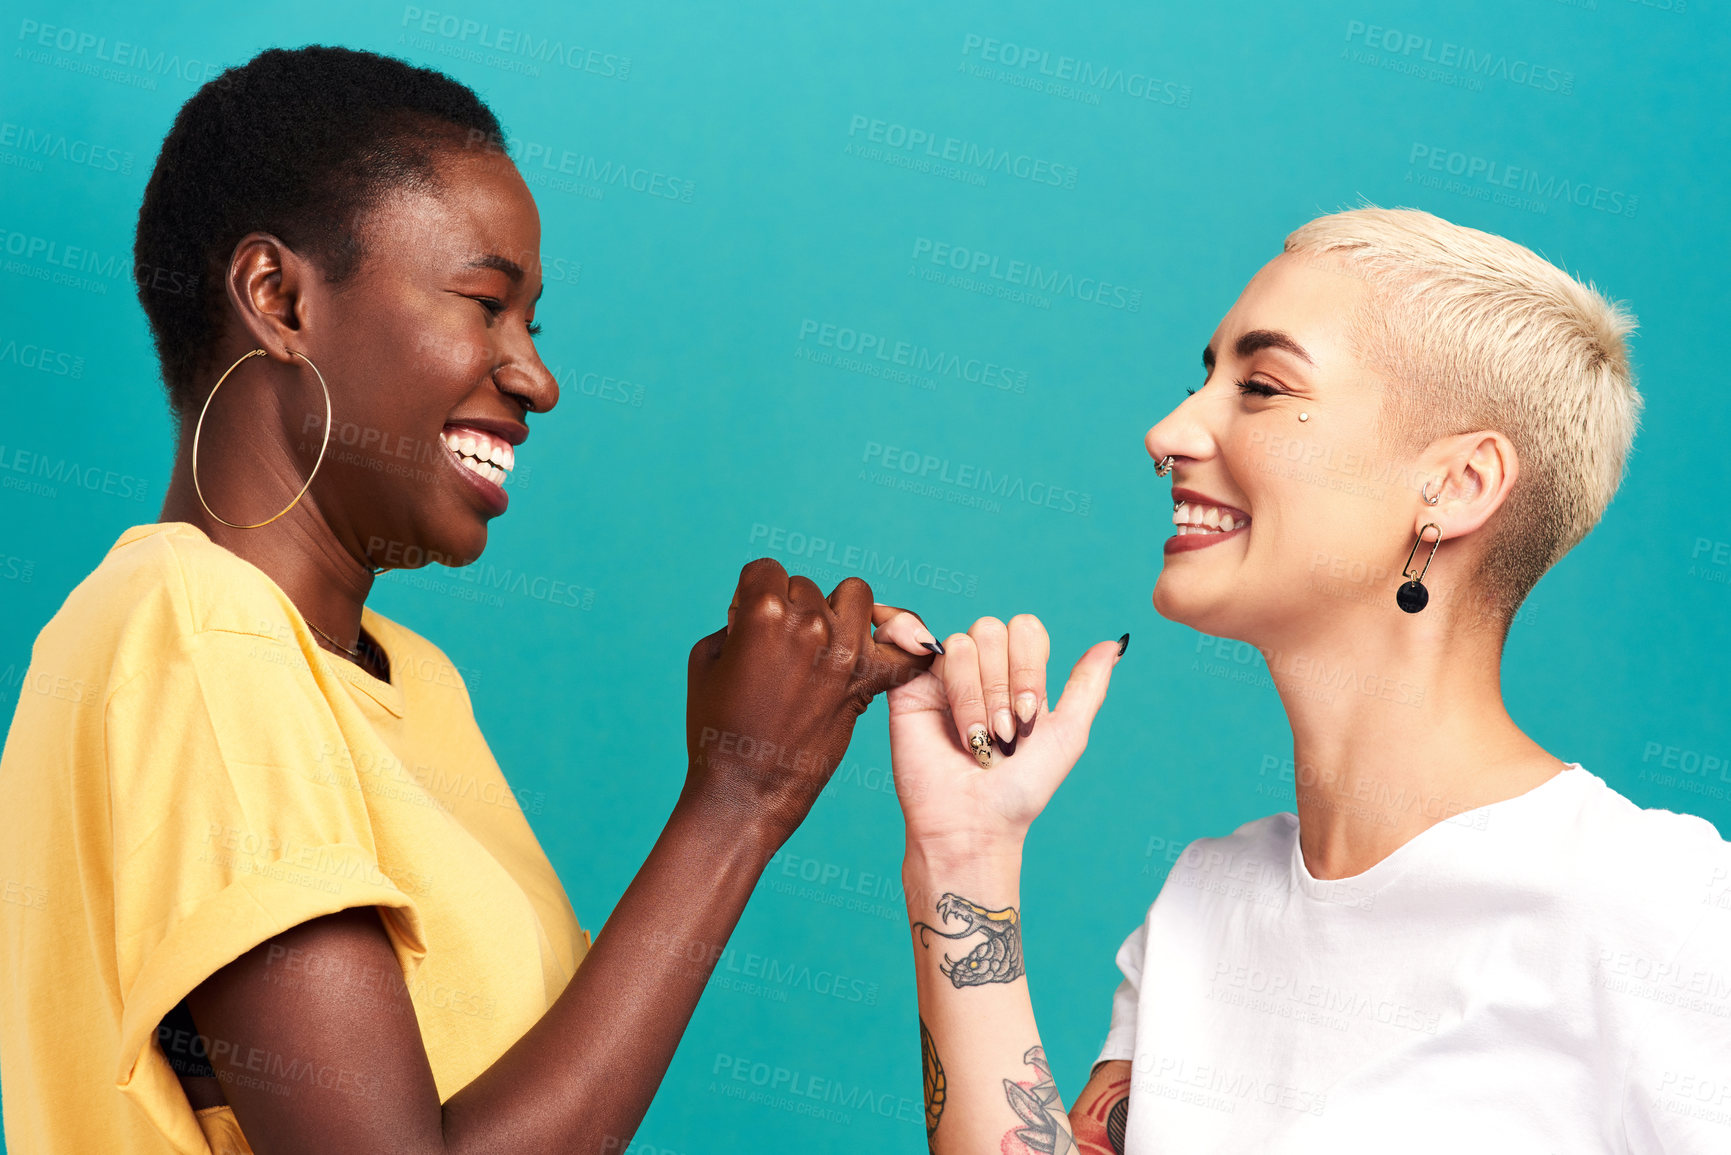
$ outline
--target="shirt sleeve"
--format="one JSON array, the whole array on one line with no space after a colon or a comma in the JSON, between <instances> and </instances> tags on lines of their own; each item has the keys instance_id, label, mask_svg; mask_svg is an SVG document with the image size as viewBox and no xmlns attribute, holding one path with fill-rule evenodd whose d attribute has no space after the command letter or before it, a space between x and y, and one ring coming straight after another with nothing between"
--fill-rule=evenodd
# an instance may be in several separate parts
<instances>
[{"instance_id":1,"label":"shirt sleeve","mask_svg":"<svg viewBox=\"0 0 1731 1155\"><path fill-rule=\"evenodd\" d=\"M1731 911L1709 904L1699 923L1650 990L1654 1002L1634 1040L1624 1085L1623 1117L1628 1148L1632 1155L1701 1155L1731 1151ZM1731 899L1731 853L1715 869L1721 894Z\"/></svg>"},{"instance_id":2,"label":"shirt sleeve","mask_svg":"<svg viewBox=\"0 0 1731 1155\"><path fill-rule=\"evenodd\" d=\"M1124 977L1114 992L1108 1033L1096 1064L1114 1060L1132 1060L1135 1049L1139 988L1142 976L1148 928L1145 921L1126 938L1116 955L1116 962Z\"/></svg>"},{"instance_id":3,"label":"shirt sleeve","mask_svg":"<svg viewBox=\"0 0 1731 1155\"><path fill-rule=\"evenodd\" d=\"M122 1005L116 1083L172 1139L193 1122L176 1078L156 1041L157 1023L207 976L255 946L307 920L355 906L375 906L407 980L427 952L415 901L382 872L368 810L333 703L346 692L331 671L311 668L298 647L260 635L208 630L185 636L152 667L133 676L109 695L103 721L111 821L116 984Z\"/></svg>"}]
</instances>

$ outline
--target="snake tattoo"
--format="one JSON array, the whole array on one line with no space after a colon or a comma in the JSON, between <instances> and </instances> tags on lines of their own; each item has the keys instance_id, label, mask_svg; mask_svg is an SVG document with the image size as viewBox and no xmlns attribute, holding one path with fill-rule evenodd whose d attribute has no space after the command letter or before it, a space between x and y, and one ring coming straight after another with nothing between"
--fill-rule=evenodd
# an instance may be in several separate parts
<instances>
[{"instance_id":1,"label":"snake tattoo","mask_svg":"<svg viewBox=\"0 0 1731 1155\"><path fill-rule=\"evenodd\" d=\"M923 922L913 923L920 933L921 946L926 946L926 933L954 941L983 933L986 938L959 960L946 955L940 964L939 970L957 989L999 982L1012 982L1024 973L1019 915L1013 907L993 911L952 893L944 893L935 907L942 922L960 921L964 928L952 933Z\"/></svg>"}]
</instances>

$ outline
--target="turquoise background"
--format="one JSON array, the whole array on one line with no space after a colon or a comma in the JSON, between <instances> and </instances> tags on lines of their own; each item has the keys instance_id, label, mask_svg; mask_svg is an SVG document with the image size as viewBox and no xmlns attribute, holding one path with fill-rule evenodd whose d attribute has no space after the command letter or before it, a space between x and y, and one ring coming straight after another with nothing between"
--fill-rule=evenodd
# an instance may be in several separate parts
<instances>
[{"instance_id":1,"label":"turquoise background","mask_svg":"<svg viewBox=\"0 0 1731 1155\"><path fill-rule=\"evenodd\" d=\"M477 567L384 578L372 604L440 643L468 676L478 717L586 925L598 928L656 836L682 780L685 653L721 622L740 565L764 553L831 585L850 546L879 555L878 598L917 608L940 634L1027 609L1048 623L1061 669L1093 640L1134 633L1089 752L1033 832L1023 885L1026 953L1045 1041L1065 1097L1080 1089L1107 1024L1117 951L1184 843L1291 805L1289 732L1258 657L1163 620L1149 604L1170 509L1141 446L1142 433L1199 382L1198 352L1247 279L1306 218L1360 201L1417 206L1524 242L1630 303L1642 321L1634 348L1647 408L1626 483L1600 527L1539 584L1510 639L1504 674L1511 713L1547 749L1590 768L1643 805L1700 813L1731 834L1731 614L1726 317L1727 17L1697 0L1145 4L377 5L344 1L267 10L197 2L168 13L119 4L30 4L6 18L0 70L0 380L4 386L0 655L8 714L36 632L124 527L157 518L172 442L147 331L127 278L136 206L174 112L209 74L269 46L328 42L398 54L474 85L510 130L542 211L547 279L541 346L565 393L523 454L512 505ZM634 1152L917 1150L920 1085L911 972L895 880L902 846L880 703L863 719L843 770L760 886L633 1147ZM1007 299L928 280L928 241L1121 285L1105 302ZM874 119L1036 159L1051 183L972 168L933 174L856 153ZM734 1060L766 1062L857 1089L844 1121L726 1097L714 1071ZM939 371L914 381L871 375L822 342L828 325L994 365L986 383ZM986 501L955 484L900 490L887 448L1007 473L1057 502ZM1007 46L1124 74L1119 88L1052 91ZM673 199L541 168L566 153L664 176ZM498 48L502 28L581 48L576 67ZM64 285L32 241L91 249L97 268ZM22 129L90 145L88 165L24 150ZM1479 172L1530 169L1541 191L1499 203ZM21 450L83 477L33 490ZM95 41L141 45L149 59L102 65ZM771 958L780 975L748 987L749 955ZM1462 48L1493 61L1489 77L1453 65ZM535 597L558 580L582 596Z\"/></svg>"}]
</instances>

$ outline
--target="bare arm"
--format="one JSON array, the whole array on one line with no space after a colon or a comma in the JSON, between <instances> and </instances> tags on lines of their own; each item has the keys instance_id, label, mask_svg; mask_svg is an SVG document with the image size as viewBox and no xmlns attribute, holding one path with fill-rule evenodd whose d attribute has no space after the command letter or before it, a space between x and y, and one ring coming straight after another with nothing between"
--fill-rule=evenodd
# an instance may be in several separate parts
<instances>
[{"instance_id":1,"label":"bare arm","mask_svg":"<svg viewBox=\"0 0 1731 1155\"><path fill-rule=\"evenodd\" d=\"M716 961L770 857L802 820L845 751L855 722L877 692L920 672L931 660L919 641L925 630L911 614L873 604L867 584L849 578L826 600L815 585L762 558L743 570L727 627L692 648L687 717L690 770L672 817L571 982L533 1027L481 1074L441 1104L408 992L384 929L370 907L313 920L261 945L209 977L189 997L190 1010L241 1128L258 1155L478 1155L482 1153L623 1152L647 1109ZM291 958L312 981L281 982Z\"/></svg>"},{"instance_id":2,"label":"bare arm","mask_svg":"<svg viewBox=\"0 0 1731 1155\"><path fill-rule=\"evenodd\" d=\"M677 810L576 974L546 1014L493 1065L441 1106L410 999L388 940L372 908L342 912L301 925L244 955L196 988L189 1000L195 1022L206 1039L225 1092L258 1155L286 1152L374 1153L621 1152L645 1114L720 953L774 847L761 831L742 838L737 815ZM281 983L290 959L301 974L346 976L350 981ZM316 1069L321 1075L283 1083L284 1070Z\"/></svg>"},{"instance_id":3,"label":"bare arm","mask_svg":"<svg viewBox=\"0 0 1731 1155\"><path fill-rule=\"evenodd\" d=\"M926 1071L928 1138L934 1155L955 1155L990 1150L1066 1153L1078 1150L1044 1052L1033 1010L1021 951L1019 857L950 859L910 851L904 867ZM941 1072L942 1095L934 1095L934 1071Z\"/></svg>"},{"instance_id":4,"label":"bare arm","mask_svg":"<svg viewBox=\"0 0 1731 1155\"><path fill-rule=\"evenodd\" d=\"M891 759L908 832L903 874L914 957L926 1075L928 1140L935 1155L971 1155L984 1151L1065 1153L1081 1151L1051 1072L1035 1020L1024 962L1019 888L1023 844L1029 826L1082 752L1121 645L1106 642L1091 648L1076 665L1056 711L1044 701L1048 638L1037 619L1022 614L1007 623L983 617L966 634L952 635L930 673L890 692ZM990 754L976 736L988 731L1001 736Z\"/></svg>"},{"instance_id":5,"label":"bare arm","mask_svg":"<svg viewBox=\"0 0 1731 1155\"><path fill-rule=\"evenodd\" d=\"M1097 1063L1090 1078L1070 1112L1072 1128L1080 1150L1087 1155L1123 1155L1131 1079L1131 1063L1125 1059Z\"/></svg>"},{"instance_id":6,"label":"bare arm","mask_svg":"<svg viewBox=\"0 0 1731 1155\"><path fill-rule=\"evenodd\" d=\"M976 1150L995 1137L1003 1150L1021 1150L1001 1140L1010 1134L1034 1152L1078 1152L1082 1155L1123 1155L1131 1070L1128 1060L1099 1063L1066 1117L1040 1041L1020 951L1019 862L933 862L923 855L910 857L904 876L913 934L926 1092L928 1135L934 1155ZM946 939L915 913L920 905L931 905L956 940ZM1005 905L994 910L965 898L962 894L1003 895Z\"/></svg>"}]
</instances>

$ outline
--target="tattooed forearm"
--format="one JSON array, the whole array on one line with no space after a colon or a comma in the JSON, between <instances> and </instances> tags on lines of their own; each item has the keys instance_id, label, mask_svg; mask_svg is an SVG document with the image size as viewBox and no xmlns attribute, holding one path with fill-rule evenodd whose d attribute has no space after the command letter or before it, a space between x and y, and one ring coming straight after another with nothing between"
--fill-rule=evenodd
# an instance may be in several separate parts
<instances>
[{"instance_id":1,"label":"tattooed forearm","mask_svg":"<svg viewBox=\"0 0 1731 1155\"><path fill-rule=\"evenodd\" d=\"M1079 1151L1072 1136L1067 1119L1058 1100L1058 1092L1042 1048L1037 1046L1026 1052L1023 1060L1036 1069L1038 1078L1028 1085L1005 1078L1003 1085L1008 1103L1024 1124L1006 1133L1002 1149L1011 1150L1008 1141L1012 1136L1026 1146L1028 1150L1046 1155L1068 1155Z\"/></svg>"},{"instance_id":2,"label":"tattooed forearm","mask_svg":"<svg viewBox=\"0 0 1731 1155\"><path fill-rule=\"evenodd\" d=\"M924 1085L925 1119L929 1147L944 1109L946 1094L946 1078L934 1041L922 1018L919 1022L921 1036Z\"/></svg>"},{"instance_id":3,"label":"tattooed forearm","mask_svg":"<svg viewBox=\"0 0 1731 1155\"><path fill-rule=\"evenodd\" d=\"M1131 1078L1124 1077L1108 1081L1097 1093L1093 1090L1095 1083L1091 1080L1083 1098L1072 1111L1071 1117L1075 1122L1079 1146L1085 1151L1102 1155L1124 1155Z\"/></svg>"},{"instance_id":4,"label":"tattooed forearm","mask_svg":"<svg viewBox=\"0 0 1731 1155\"><path fill-rule=\"evenodd\" d=\"M1129 1099L1125 1097L1117 1100L1109 1110L1106 1122L1107 1135L1115 1155L1124 1155Z\"/></svg>"},{"instance_id":5,"label":"tattooed forearm","mask_svg":"<svg viewBox=\"0 0 1731 1155\"><path fill-rule=\"evenodd\" d=\"M954 941L982 933L986 938L959 960L945 954L939 970L957 988L994 983L1013 982L1024 974L1018 912L1013 907L992 911L952 893L945 893L938 901L936 909L941 921L961 920L964 928L951 934L921 921L912 925L920 931L921 944L926 945L926 933Z\"/></svg>"}]
</instances>

